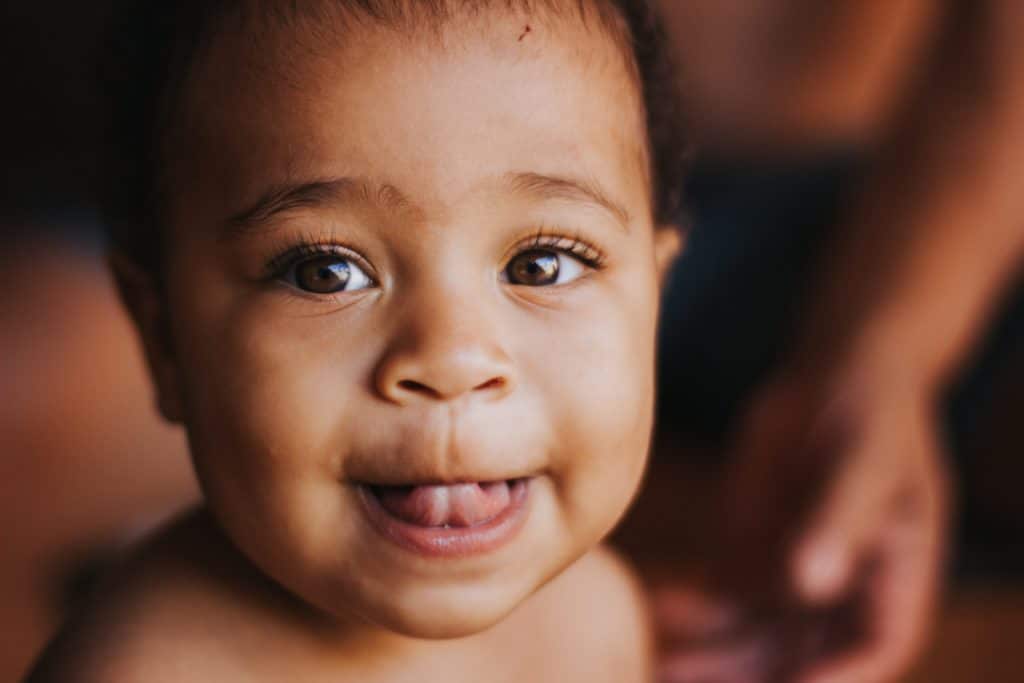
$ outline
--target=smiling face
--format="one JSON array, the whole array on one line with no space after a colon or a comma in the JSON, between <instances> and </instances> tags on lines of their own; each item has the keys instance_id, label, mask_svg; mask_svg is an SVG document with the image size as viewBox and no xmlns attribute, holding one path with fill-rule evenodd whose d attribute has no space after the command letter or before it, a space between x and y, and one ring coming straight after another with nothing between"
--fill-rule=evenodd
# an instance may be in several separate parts
<instances>
[{"instance_id":1,"label":"smiling face","mask_svg":"<svg viewBox=\"0 0 1024 683\"><path fill-rule=\"evenodd\" d=\"M602 31L567 19L543 21L502 15L452 21L429 38L373 27L335 41L296 37L297 28L222 37L205 56L187 91L188 124L176 134L183 150L173 169L174 198L167 208L165 296L171 350L164 352L151 332L148 340L164 411L186 423L197 470L211 511L252 563L311 604L338 616L353 615L409 636L438 637L472 633L493 624L607 534L628 506L642 475L651 430L659 266L673 247L672 231L652 226L643 116L632 76L616 43Z\"/></svg>"}]
</instances>

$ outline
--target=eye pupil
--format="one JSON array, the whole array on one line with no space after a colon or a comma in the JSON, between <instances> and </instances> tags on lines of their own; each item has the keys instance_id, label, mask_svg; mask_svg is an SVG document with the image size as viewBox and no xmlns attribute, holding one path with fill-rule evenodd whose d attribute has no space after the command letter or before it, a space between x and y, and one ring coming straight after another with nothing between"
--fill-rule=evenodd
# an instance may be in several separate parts
<instances>
[{"instance_id":1,"label":"eye pupil","mask_svg":"<svg viewBox=\"0 0 1024 683\"><path fill-rule=\"evenodd\" d=\"M346 260L335 256L325 256L309 260L301 264L296 268L295 275L296 284L302 289L316 293L332 293L344 290L351 276L351 270Z\"/></svg>"},{"instance_id":2,"label":"eye pupil","mask_svg":"<svg viewBox=\"0 0 1024 683\"><path fill-rule=\"evenodd\" d=\"M531 250L516 256L510 263L507 269L507 277L511 283L532 286L542 286L557 283L560 267L559 255L549 251Z\"/></svg>"}]
</instances>

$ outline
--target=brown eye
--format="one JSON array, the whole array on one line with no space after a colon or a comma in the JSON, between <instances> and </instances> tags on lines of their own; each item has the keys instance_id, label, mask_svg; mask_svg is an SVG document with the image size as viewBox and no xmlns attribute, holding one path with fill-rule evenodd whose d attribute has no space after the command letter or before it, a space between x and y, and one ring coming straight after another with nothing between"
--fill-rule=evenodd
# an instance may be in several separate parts
<instances>
[{"instance_id":1,"label":"brown eye","mask_svg":"<svg viewBox=\"0 0 1024 683\"><path fill-rule=\"evenodd\" d=\"M566 284L585 274L586 267L578 258L560 249L530 249L515 256L507 265L504 272L504 279L511 284L537 287Z\"/></svg>"},{"instance_id":2,"label":"brown eye","mask_svg":"<svg viewBox=\"0 0 1024 683\"><path fill-rule=\"evenodd\" d=\"M320 294L328 294L364 288L370 284L370 279L363 271L350 260L336 255L325 255L305 260L295 265L294 270L294 285L305 291Z\"/></svg>"},{"instance_id":3,"label":"brown eye","mask_svg":"<svg viewBox=\"0 0 1024 683\"><path fill-rule=\"evenodd\" d=\"M519 285L534 286L544 286L554 284L558 281L560 266L559 256L556 252L541 250L531 250L522 253L513 258L506 268L506 275L510 283Z\"/></svg>"}]
</instances>

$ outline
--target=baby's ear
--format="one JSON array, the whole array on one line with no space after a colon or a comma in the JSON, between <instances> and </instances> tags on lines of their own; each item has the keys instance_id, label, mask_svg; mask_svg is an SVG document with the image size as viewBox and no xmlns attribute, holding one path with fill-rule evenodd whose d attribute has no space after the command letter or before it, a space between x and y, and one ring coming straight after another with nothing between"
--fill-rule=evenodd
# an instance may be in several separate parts
<instances>
[{"instance_id":1,"label":"baby's ear","mask_svg":"<svg viewBox=\"0 0 1024 683\"><path fill-rule=\"evenodd\" d=\"M110 250L107 255L107 261L113 275L120 299L127 310L139 334L148 368L157 393L157 404L160 412L169 422L181 422L183 418L180 372L174 355L165 299L153 274L149 273L135 261L119 250Z\"/></svg>"},{"instance_id":2,"label":"baby's ear","mask_svg":"<svg viewBox=\"0 0 1024 683\"><path fill-rule=\"evenodd\" d=\"M680 225L674 224L662 224L655 227L654 243L656 266L659 282L663 287L672 267L684 248L688 233L688 229Z\"/></svg>"}]
</instances>

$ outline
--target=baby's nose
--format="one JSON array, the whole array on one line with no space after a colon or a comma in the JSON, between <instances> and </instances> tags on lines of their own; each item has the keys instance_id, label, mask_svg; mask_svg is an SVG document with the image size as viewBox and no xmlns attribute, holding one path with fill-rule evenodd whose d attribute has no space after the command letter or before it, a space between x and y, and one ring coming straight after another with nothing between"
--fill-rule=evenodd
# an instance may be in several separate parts
<instances>
[{"instance_id":1,"label":"baby's nose","mask_svg":"<svg viewBox=\"0 0 1024 683\"><path fill-rule=\"evenodd\" d=\"M513 365L492 325L463 311L461 315L417 315L397 332L393 342L379 361L375 374L375 383L378 393L391 402L402 405L422 401L452 401L472 394L484 399L495 400L508 394L516 384Z\"/></svg>"},{"instance_id":2,"label":"baby's nose","mask_svg":"<svg viewBox=\"0 0 1024 683\"><path fill-rule=\"evenodd\" d=\"M377 375L377 387L382 396L394 403L403 404L422 400L437 401L451 401L473 392L483 397L497 398L507 393L511 386L510 372L498 356L476 347L450 349L447 353L433 355L405 352L395 354L380 366Z\"/></svg>"}]
</instances>

